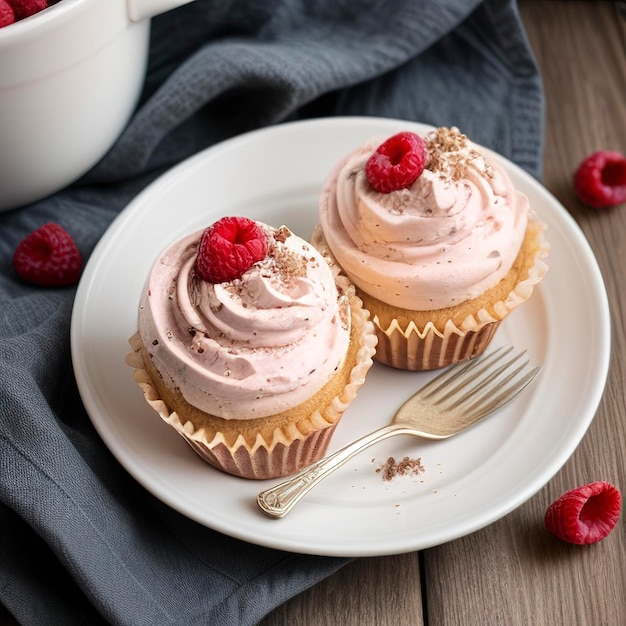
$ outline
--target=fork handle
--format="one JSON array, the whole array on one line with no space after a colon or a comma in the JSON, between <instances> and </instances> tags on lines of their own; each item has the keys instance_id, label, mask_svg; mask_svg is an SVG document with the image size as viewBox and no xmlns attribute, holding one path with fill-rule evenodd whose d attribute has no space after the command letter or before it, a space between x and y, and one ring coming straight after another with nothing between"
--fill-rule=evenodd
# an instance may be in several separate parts
<instances>
[{"instance_id":1,"label":"fork handle","mask_svg":"<svg viewBox=\"0 0 626 626\"><path fill-rule=\"evenodd\" d=\"M415 429L403 424L390 424L358 439L345 447L305 468L289 478L273 487L259 493L257 497L257 505L269 516L275 518L282 518L315 486L337 469L363 450L376 443L396 434L417 434Z\"/></svg>"}]
</instances>

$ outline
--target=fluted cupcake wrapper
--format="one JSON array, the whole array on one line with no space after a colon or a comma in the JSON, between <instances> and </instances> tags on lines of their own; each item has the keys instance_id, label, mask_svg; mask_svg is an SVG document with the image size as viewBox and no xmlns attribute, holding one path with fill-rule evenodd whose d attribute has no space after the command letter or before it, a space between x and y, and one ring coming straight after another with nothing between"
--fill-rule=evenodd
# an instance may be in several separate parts
<instances>
[{"instance_id":1,"label":"fluted cupcake wrapper","mask_svg":"<svg viewBox=\"0 0 626 626\"><path fill-rule=\"evenodd\" d=\"M325 454L337 423L356 396L372 364L377 339L372 322L348 279L334 270L335 277L340 293L349 300L351 319L351 342L357 342L355 362L350 371L348 382L338 394L306 416L275 429L268 438L259 433L253 443L241 436L229 443L223 432L209 432L204 428L198 428L183 416L171 409L161 396L145 366L141 353L141 341L136 333L130 340L133 351L127 357L127 363L134 368L134 379L141 389L148 404L160 415L163 420L177 431L200 457L219 470L244 478L265 479L289 475L318 460Z\"/></svg>"},{"instance_id":2,"label":"fluted cupcake wrapper","mask_svg":"<svg viewBox=\"0 0 626 626\"><path fill-rule=\"evenodd\" d=\"M276 443L271 450L265 445L260 445L253 451L243 443L238 446L229 446L224 442L218 442L214 441L210 443L201 442L182 434L194 451L211 465L227 473L250 479L264 479L290 475L322 458L325 454L337 424L333 424L323 429L295 439L288 443Z\"/></svg>"},{"instance_id":3,"label":"fluted cupcake wrapper","mask_svg":"<svg viewBox=\"0 0 626 626\"><path fill-rule=\"evenodd\" d=\"M421 332L412 322L404 332L398 325L395 319L388 328L382 328L376 317L373 319L378 339L376 354L376 360L386 365L403 370L420 371L432 370L475 357L483 353L493 337L500 323L496 321L482 325L477 331L460 331L452 322L442 335L431 323Z\"/></svg>"}]
</instances>

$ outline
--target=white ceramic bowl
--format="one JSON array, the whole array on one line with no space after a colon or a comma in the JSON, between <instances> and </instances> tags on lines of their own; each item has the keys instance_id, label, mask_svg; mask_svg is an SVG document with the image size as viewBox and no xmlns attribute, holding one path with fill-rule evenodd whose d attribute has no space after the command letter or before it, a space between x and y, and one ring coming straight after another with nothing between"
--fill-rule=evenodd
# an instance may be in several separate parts
<instances>
[{"instance_id":1,"label":"white ceramic bowl","mask_svg":"<svg viewBox=\"0 0 626 626\"><path fill-rule=\"evenodd\" d=\"M127 123L136 105L144 82L149 46L150 17L192 0L61 0L44 11L0 29L0 212L36 201L70 184L90 169L108 151Z\"/></svg>"}]
</instances>

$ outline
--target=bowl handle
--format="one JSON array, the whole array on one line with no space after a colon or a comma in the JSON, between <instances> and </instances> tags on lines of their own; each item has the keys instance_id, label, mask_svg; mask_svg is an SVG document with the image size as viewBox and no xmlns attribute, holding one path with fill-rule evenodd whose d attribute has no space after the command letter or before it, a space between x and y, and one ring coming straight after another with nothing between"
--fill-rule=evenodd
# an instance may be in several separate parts
<instances>
[{"instance_id":1,"label":"bowl handle","mask_svg":"<svg viewBox=\"0 0 626 626\"><path fill-rule=\"evenodd\" d=\"M128 14L131 21L137 22L152 17L169 10L188 3L193 0L127 0L128 8Z\"/></svg>"}]
</instances>

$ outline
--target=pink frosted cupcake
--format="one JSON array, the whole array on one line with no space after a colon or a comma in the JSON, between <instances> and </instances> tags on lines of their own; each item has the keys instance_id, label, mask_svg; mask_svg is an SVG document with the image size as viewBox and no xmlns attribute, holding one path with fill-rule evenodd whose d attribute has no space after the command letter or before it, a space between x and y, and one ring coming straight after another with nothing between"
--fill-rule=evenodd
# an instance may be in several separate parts
<instances>
[{"instance_id":1,"label":"pink frosted cupcake","mask_svg":"<svg viewBox=\"0 0 626 626\"><path fill-rule=\"evenodd\" d=\"M226 472L246 478L270 478L290 474L322 457L338 422L359 389L372 362L376 340L373 327L347 279L333 271L312 246L283 227L277 229L245 218L224 218L204 231L196 232L174 243L157 258L139 302L138 331L130 340L133 351L128 360L148 402L208 463Z\"/></svg>"},{"instance_id":2,"label":"pink frosted cupcake","mask_svg":"<svg viewBox=\"0 0 626 626\"><path fill-rule=\"evenodd\" d=\"M378 335L377 361L407 370L429 370L482 354L504 317L528 298L547 270L544 260L549 249L543 235L544 225L530 209L527 197L515 188L506 172L455 128L439 128L422 138L411 132L370 140L332 168L324 186L319 205L319 223L311 241L342 269L355 286L359 296L370 313Z\"/></svg>"}]
</instances>

